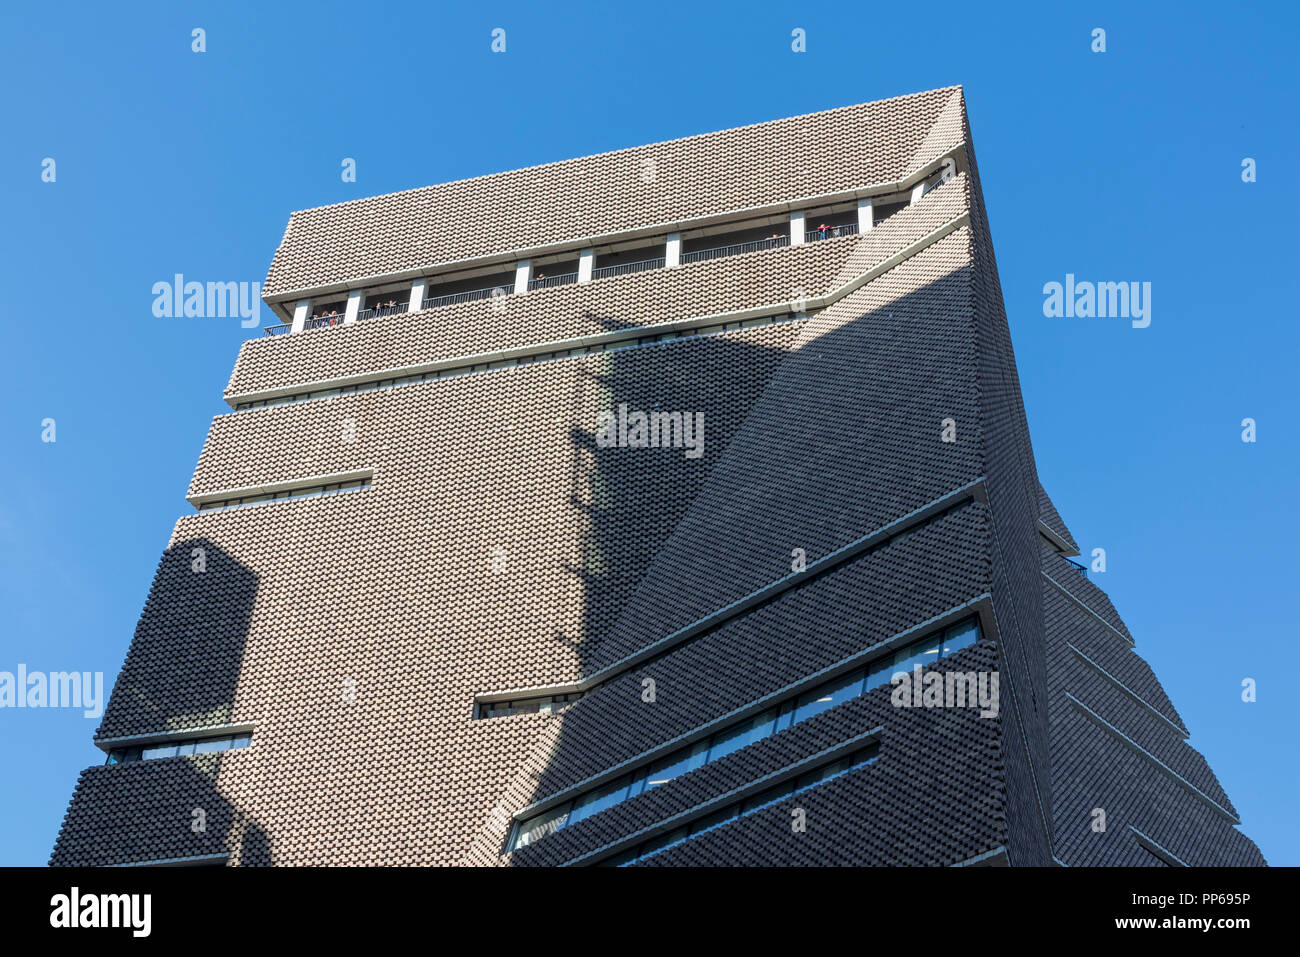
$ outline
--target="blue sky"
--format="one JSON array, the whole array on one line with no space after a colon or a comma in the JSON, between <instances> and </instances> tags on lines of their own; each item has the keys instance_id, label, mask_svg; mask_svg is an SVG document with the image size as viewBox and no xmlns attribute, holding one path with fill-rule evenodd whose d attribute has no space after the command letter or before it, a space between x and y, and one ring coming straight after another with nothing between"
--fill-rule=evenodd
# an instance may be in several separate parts
<instances>
[{"instance_id":1,"label":"blue sky","mask_svg":"<svg viewBox=\"0 0 1300 957\"><path fill-rule=\"evenodd\" d=\"M1299 15L1293 3L1224 10L1217 4L997 4L984 13L943 5L893 11L867 4L758 3L738 4L474 4L462 13L425 3L6 4L0 16L0 305L7 348L0 354L0 545L0 669L101 671L112 686L187 486L241 341L256 333L233 319L155 319L151 286L178 273L201 280L261 281L292 210L959 83L964 85L1040 476L1085 551L1104 546L1109 568L1093 578L1108 592L1270 863L1300 864L1294 797L1298 757L1284 663L1292 658L1297 479L1293 217L1298 205L1295 50ZM44 864L80 770L103 760L81 711L0 709L0 864ZM1152 324L1044 318L1042 285L1069 272L1081 279L1152 282ZM341 158L357 159L357 183L340 181ZM507 53L490 53L492 28L507 30ZM1241 442L1242 418L1257 419L1258 442ZM206 29L207 53L191 53L192 28ZM1242 158L1257 160L1258 182L1242 183ZM1093 28L1107 30L1107 52L1090 52ZM1244 677L1258 680L1258 701L1241 702ZM807 31L807 53L791 52L793 28ZM57 442L40 441L44 418L56 420ZM56 182L41 182L43 158L56 160Z\"/></svg>"}]
</instances>

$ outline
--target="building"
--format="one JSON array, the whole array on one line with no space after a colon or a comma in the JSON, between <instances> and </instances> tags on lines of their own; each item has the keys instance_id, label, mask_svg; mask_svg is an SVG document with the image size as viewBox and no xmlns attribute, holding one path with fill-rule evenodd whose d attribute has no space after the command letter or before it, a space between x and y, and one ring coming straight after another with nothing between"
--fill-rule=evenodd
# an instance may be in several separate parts
<instances>
[{"instance_id":1,"label":"building","mask_svg":"<svg viewBox=\"0 0 1300 957\"><path fill-rule=\"evenodd\" d=\"M951 88L293 213L262 292L283 322L243 345L187 494L196 511L179 518L95 740L109 760L82 773L52 857L53 864L159 863L435 865L766 864L1263 864L1229 801L1107 598L1070 559L1079 549L1038 482L961 89Z\"/></svg>"}]
</instances>

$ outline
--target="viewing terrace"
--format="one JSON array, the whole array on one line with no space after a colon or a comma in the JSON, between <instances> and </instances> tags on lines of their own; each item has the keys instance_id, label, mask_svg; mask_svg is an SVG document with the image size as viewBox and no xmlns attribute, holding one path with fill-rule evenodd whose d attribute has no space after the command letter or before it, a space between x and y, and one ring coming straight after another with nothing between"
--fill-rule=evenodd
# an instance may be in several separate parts
<instances>
[{"instance_id":1,"label":"viewing terrace","mask_svg":"<svg viewBox=\"0 0 1300 957\"><path fill-rule=\"evenodd\" d=\"M653 238L629 238L571 252L563 252L517 261L509 272L500 263L418 278L412 281L350 290L345 298L329 297L323 303L309 298L271 304L276 311L292 314L292 319L263 329L266 335L277 336L497 297L521 295L557 287L682 266L778 248L864 234L951 177L951 170L942 170L904 191L786 213L732 220Z\"/></svg>"}]
</instances>

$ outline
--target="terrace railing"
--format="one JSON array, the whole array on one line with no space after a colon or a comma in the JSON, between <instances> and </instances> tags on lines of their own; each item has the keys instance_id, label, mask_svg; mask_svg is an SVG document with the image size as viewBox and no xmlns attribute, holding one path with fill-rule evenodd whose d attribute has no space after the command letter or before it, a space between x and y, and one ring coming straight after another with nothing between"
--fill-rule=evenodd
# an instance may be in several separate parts
<instances>
[{"instance_id":1,"label":"terrace railing","mask_svg":"<svg viewBox=\"0 0 1300 957\"><path fill-rule=\"evenodd\" d=\"M754 251L769 249L789 245L789 236L778 237L689 252L682 254L681 263L687 263L722 258Z\"/></svg>"},{"instance_id":2,"label":"terrace railing","mask_svg":"<svg viewBox=\"0 0 1300 957\"><path fill-rule=\"evenodd\" d=\"M495 294L504 295L510 294L513 290L513 285L499 284L492 287L426 298L421 305L425 309L451 304L473 301L490 298Z\"/></svg>"},{"instance_id":3,"label":"terrace railing","mask_svg":"<svg viewBox=\"0 0 1300 957\"><path fill-rule=\"evenodd\" d=\"M362 310L358 314L358 320L397 314L408 312L409 300L399 302L395 301L394 305L379 305Z\"/></svg>"},{"instance_id":4,"label":"terrace railing","mask_svg":"<svg viewBox=\"0 0 1300 957\"><path fill-rule=\"evenodd\" d=\"M651 259L593 268L592 275L593 279L624 275L663 268L666 262L665 256Z\"/></svg>"},{"instance_id":5,"label":"terrace railing","mask_svg":"<svg viewBox=\"0 0 1300 957\"><path fill-rule=\"evenodd\" d=\"M852 223L828 227L824 229L813 229L805 232L805 242L813 242L817 240L859 234L859 227L857 223Z\"/></svg>"},{"instance_id":6,"label":"terrace railing","mask_svg":"<svg viewBox=\"0 0 1300 957\"><path fill-rule=\"evenodd\" d=\"M578 272L572 272L530 280L528 284L528 289L531 290L551 287L569 284L577 282L578 276Z\"/></svg>"},{"instance_id":7,"label":"terrace railing","mask_svg":"<svg viewBox=\"0 0 1300 957\"><path fill-rule=\"evenodd\" d=\"M687 263L723 258L751 252L789 246L789 236L781 236L682 253L680 262ZM513 293L513 282L508 281L494 286L425 298L419 308L424 309L485 299ZM667 265L665 256L638 261L597 267L592 272L592 278L604 278L660 269ZM409 312L409 301L395 301L393 305L379 305L358 312L358 320ZM805 241L858 234L858 224L846 224L822 230L815 229L805 232ZM530 290L577 283L577 271L532 280L527 284ZM304 324L304 330L344 324L344 313L337 312L308 318ZM292 332L292 323L284 323L263 328L264 334L272 336L283 335Z\"/></svg>"}]
</instances>

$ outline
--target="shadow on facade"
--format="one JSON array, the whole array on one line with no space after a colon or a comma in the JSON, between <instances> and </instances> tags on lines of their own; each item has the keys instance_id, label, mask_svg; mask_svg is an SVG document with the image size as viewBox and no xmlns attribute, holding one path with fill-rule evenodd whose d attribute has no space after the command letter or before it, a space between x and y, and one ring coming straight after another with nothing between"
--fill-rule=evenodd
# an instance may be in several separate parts
<instances>
[{"instance_id":1,"label":"shadow on facade","mask_svg":"<svg viewBox=\"0 0 1300 957\"><path fill-rule=\"evenodd\" d=\"M258 585L258 575L208 538L186 538L170 546L162 557L122 671L116 681L98 734L104 737L230 724ZM192 756L139 760L88 768L83 772L50 863L55 864L109 864L230 854L232 863L259 865L272 863L272 840L265 830L222 795L222 767L246 758L239 750Z\"/></svg>"},{"instance_id":2,"label":"shadow on facade","mask_svg":"<svg viewBox=\"0 0 1300 957\"><path fill-rule=\"evenodd\" d=\"M919 474L916 463L933 454L944 414L959 415L971 454L978 444L970 267L958 267L918 289L861 314L792 349L807 323L792 324L790 339L713 335L607 354L584 373L603 410L702 410L706 425L706 451L699 460L687 460L675 449L601 447L593 423L572 433L575 457L595 461L588 473L575 475L573 498L587 510L584 553L593 557L571 572L583 579L586 635L574 649L583 676L608 666L633 648L650 644L696 618L790 572L790 535L775 540L765 522L778 515L795 542L834 540L841 545L872 530L854 523L870 512L893 519L961 484L945 485L950 476ZM558 741L528 800L534 802L639 752L631 744L642 721L629 685L618 688L618 702L601 699L599 688L565 714ZM698 686L672 692L710 699L709 683L733 679L697 668ZM589 753L596 740L609 749L593 762ZM792 625L791 640L816 640ZM613 639L610 631L624 611L630 614ZM850 508L841 501L848 494L859 503ZM693 527L674 538L684 520ZM856 480L864 489L845 491Z\"/></svg>"}]
</instances>

